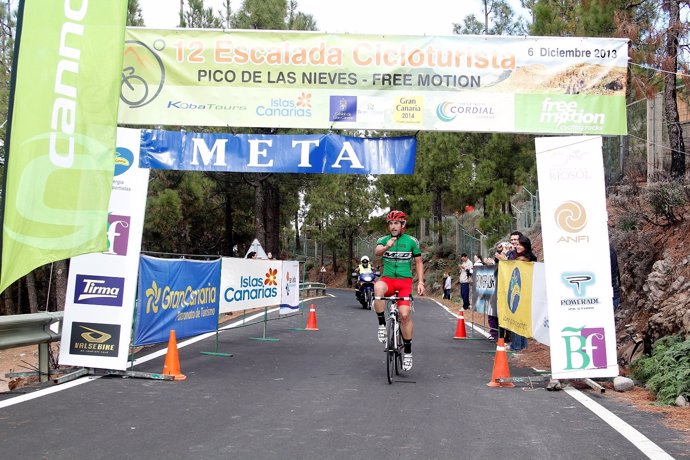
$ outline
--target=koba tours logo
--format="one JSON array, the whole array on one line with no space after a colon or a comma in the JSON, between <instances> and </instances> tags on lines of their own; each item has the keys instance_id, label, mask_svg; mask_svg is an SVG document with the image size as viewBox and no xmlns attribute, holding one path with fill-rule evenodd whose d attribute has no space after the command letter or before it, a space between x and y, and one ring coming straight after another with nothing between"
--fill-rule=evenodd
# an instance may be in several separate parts
<instances>
[{"instance_id":1,"label":"koba tours logo","mask_svg":"<svg viewBox=\"0 0 690 460\"><path fill-rule=\"evenodd\" d=\"M563 203L555 210L554 217L557 225L560 229L569 234L576 234L582 231L587 226L587 214L583 205L576 201L571 200ZM589 242L589 235L563 235L557 239L557 243L574 243Z\"/></svg>"},{"instance_id":2,"label":"koba tours logo","mask_svg":"<svg viewBox=\"0 0 690 460\"><path fill-rule=\"evenodd\" d=\"M606 337L604 328L596 327L589 328L584 326L579 328L573 327L566 327L562 329L562 337L565 346L566 362L565 370L586 369L601 369L607 367L606 344Z\"/></svg>"}]
</instances>

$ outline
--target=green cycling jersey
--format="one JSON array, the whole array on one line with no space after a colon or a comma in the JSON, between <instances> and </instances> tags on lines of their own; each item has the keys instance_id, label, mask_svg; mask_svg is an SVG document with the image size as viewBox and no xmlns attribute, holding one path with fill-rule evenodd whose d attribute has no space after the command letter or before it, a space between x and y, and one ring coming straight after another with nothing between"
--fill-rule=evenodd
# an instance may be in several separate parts
<instances>
[{"instance_id":1,"label":"green cycling jersey","mask_svg":"<svg viewBox=\"0 0 690 460\"><path fill-rule=\"evenodd\" d=\"M382 276L392 278L413 278L411 266L413 258L421 255L421 251L419 243L417 239L404 233L399 236L397 240L390 248L386 250L382 257L384 267ZM391 234L378 239L377 244L385 246L392 237Z\"/></svg>"}]
</instances>

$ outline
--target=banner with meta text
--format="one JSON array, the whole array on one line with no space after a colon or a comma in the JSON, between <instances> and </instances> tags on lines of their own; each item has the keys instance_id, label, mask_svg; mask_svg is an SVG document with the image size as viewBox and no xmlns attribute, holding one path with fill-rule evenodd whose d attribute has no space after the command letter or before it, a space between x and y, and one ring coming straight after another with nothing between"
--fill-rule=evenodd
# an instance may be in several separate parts
<instances>
[{"instance_id":1,"label":"banner with meta text","mask_svg":"<svg viewBox=\"0 0 690 460\"><path fill-rule=\"evenodd\" d=\"M544 256L548 268L545 275L547 289L551 342L551 369L554 378L589 378L618 376L618 370L611 280L608 233L608 218L605 195L605 184L601 137L586 136L535 138L536 147Z\"/></svg>"},{"instance_id":2,"label":"banner with meta text","mask_svg":"<svg viewBox=\"0 0 690 460\"><path fill-rule=\"evenodd\" d=\"M171 330L176 330L176 338L184 338L214 331L218 328L219 287L221 264L220 259L213 261L203 261L162 259L148 256L141 256L140 262L138 296L139 301L136 316L136 330L134 338L134 345L145 345L166 342L169 338Z\"/></svg>"},{"instance_id":3,"label":"banner with meta text","mask_svg":"<svg viewBox=\"0 0 690 460\"><path fill-rule=\"evenodd\" d=\"M318 173L337 174L413 174L415 165L416 141L414 136L383 138L358 138L332 134L310 135L276 135L197 133L157 130L143 130L142 135L140 166L153 169L196 170L226 172Z\"/></svg>"},{"instance_id":4,"label":"banner with meta text","mask_svg":"<svg viewBox=\"0 0 690 460\"><path fill-rule=\"evenodd\" d=\"M138 265L142 239L149 174L149 169L139 168L140 130L118 128L113 177L107 221L102 222L107 234L107 250L101 253L87 254L71 258L68 276L67 291L59 359L59 364L88 367L124 370L127 366L136 293Z\"/></svg>"},{"instance_id":5,"label":"banner with meta text","mask_svg":"<svg viewBox=\"0 0 690 460\"><path fill-rule=\"evenodd\" d=\"M368 129L485 132L563 133L614 135L627 133L625 102L628 40L607 38L485 36L394 36L281 31L232 31L188 29L163 30L127 28L119 120L122 124L139 125L223 126L322 129Z\"/></svg>"},{"instance_id":6,"label":"banner with meta text","mask_svg":"<svg viewBox=\"0 0 690 460\"><path fill-rule=\"evenodd\" d=\"M126 1L77 2L50 0L20 1L16 64L6 155L6 185L4 191L0 292L18 279L40 266L80 254L104 251L106 247L105 228L113 176L113 162L116 139L118 100L121 82L122 51L127 7Z\"/></svg>"}]
</instances>

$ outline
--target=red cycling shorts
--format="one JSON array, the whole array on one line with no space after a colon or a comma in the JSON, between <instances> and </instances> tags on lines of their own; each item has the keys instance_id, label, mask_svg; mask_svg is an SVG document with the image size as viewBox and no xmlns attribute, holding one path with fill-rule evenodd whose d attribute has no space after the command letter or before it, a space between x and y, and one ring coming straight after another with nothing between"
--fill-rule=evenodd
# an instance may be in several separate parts
<instances>
[{"instance_id":1,"label":"red cycling shorts","mask_svg":"<svg viewBox=\"0 0 690 460\"><path fill-rule=\"evenodd\" d=\"M412 290L412 278L395 278L383 277L379 280L385 282L388 288L384 296L390 296L396 291L398 291L398 297L407 297L411 296ZM410 300L400 300L397 305L410 305Z\"/></svg>"}]
</instances>

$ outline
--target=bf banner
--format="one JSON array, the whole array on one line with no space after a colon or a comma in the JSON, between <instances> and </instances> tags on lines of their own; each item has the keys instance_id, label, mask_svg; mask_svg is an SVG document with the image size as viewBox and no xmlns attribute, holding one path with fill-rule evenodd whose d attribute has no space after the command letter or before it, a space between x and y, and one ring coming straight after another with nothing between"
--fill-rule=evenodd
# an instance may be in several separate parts
<instances>
[{"instance_id":1,"label":"bf banner","mask_svg":"<svg viewBox=\"0 0 690 460\"><path fill-rule=\"evenodd\" d=\"M217 330L218 319L219 285L221 264L220 260L210 261L171 260L142 256L140 263L140 273L138 293L139 302L136 319L135 345L144 345L168 341L170 330L175 330L179 339Z\"/></svg>"},{"instance_id":2,"label":"bf banner","mask_svg":"<svg viewBox=\"0 0 690 460\"><path fill-rule=\"evenodd\" d=\"M473 280L473 294L475 309L478 313L485 313L491 316L497 316L496 301L496 282L497 266L475 266Z\"/></svg>"}]
</instances>

